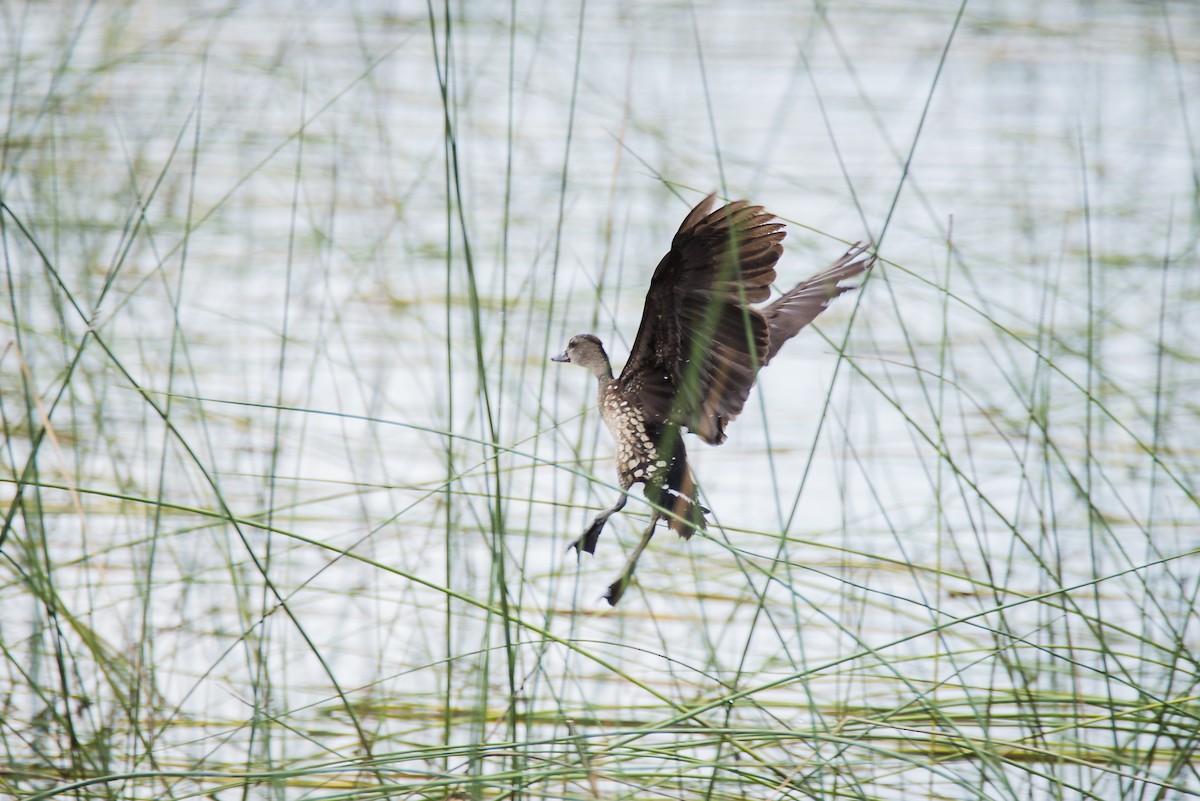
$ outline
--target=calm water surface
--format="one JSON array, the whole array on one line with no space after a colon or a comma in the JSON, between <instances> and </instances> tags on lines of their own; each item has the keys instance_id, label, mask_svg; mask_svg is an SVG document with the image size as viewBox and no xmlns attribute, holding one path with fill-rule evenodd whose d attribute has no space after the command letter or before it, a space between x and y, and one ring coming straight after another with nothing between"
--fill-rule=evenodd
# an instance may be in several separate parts
<instances>
[{"instance_id":1,"label":"calm water surface","mask_svg":"<svg viewBox=\"0 0 1200 801\"><path fill-rule=\"evenodd\" d=\"M846 792L856 797L1154 797L1200 791L1183 728L1196 719L1198 364L1197 180L1200 14L1191 3L999 2L956 4L471 3L432 13L422 5L100 4L37 4L4 10L1 187L5 280L1 341L5 528L0 596L6 760L41 777L306 766L450 743L579 764L577 744L532 745L573 731L593 738L597 784L563 782L563 794L630 788L614 774L636 764L665 797L703 796L711 777L681 769L675 759L716 759L727 751L681 724L650 739L661 756L619 757L627 733L691 709L690 725L760 728L785 736L753 752L786 770L733 788L757 799ZM611 523L596 556L577 563L564 547L614 495L610 443L595 411L591 379L546 362L574 332L593 331L624 361L649 275L689 206L711 189L764 204L790 224L780 283L806 278L858 239L874 237L884 260L863 292L846 297L772 363L722 449L692 443L694 467L716 521L707 539L656 538L621 609L600 600L645 521L640 501ZM466 753L389 764L391 782L485 771ZM1009 762L949 758L929 731L1010 746ZM183 774L121 789L150 798L216 786ZM312 780L272 791L288 798L333 793ZM1025 745L1070 754L1030 770ZM84 769L78 741L112 748ZM26 778L14 791L54 788L60 780Z\"/></svg>"}]
</instances>

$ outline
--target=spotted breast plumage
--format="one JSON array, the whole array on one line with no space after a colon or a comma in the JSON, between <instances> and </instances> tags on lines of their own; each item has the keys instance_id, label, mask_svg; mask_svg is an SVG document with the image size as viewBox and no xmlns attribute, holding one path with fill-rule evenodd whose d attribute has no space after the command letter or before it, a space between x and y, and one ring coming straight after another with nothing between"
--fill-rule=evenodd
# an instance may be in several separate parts
<instances>
[{"instance_id":1,"label":"spotted breast plumage","mask_svg":"<svg viewBox=\"0 0 1200 801\"><path fill-rule=\"evenodd\" d=\"M713 193L700 202L685 218L651 280L640 325L624 369L616 379L601 341L591 333L573 336L564 353L552 360L579 364L597 377L600 412L615 441L617 477L623 492L613 506L599 513L572 547L592 554L606 521L625 506L628 489L640 482L653 508L650 523L617 580L611 584L604 598L615 606L631 581L638 558L649 542L660 518L686 539L706 525L680 430L686 428L712 446L724 442L726 426L741 412L759 369L769 363L784 343L822 312L833 298L854 287L839 283L868 271L875 261L871 243L857 243L828 269L800 283L764 307L750 305L768 300L785 233L783 224L761 208L738 200L713 211L717 196Z\"/></svg>"}]
</instances>

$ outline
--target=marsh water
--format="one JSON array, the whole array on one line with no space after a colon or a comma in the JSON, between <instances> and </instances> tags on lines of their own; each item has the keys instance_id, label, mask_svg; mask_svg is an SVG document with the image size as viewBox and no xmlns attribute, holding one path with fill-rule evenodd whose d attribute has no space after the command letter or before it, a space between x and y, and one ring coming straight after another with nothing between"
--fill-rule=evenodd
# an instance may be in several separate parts
<instances>
[{"instance_id":1,"label":"marsh water","mask_svg":"<svg viewBox=\"0 0 1200 801\"><path fill-rule=\"evenodd\" d=\"M548 797L1183 798L1200 792L1192 758L1197 740L1198 404L1200 7L1181 2L696 3L226 4L33 4L3 8L3 148L0 152L4 535L0 545L0 694L5 792L87 792L106 797L336 797L338 793ZM844 296L770 365L720 449L688 442L712 526L687 543L661 530L618 609L601 598L647 519L638 494L610 524L595 557L578 560L565 547L616 494L609 442L588 375L547 362L575 332L596 332L621 363L636 331L648 278L689 207L710 191L763 204L789 224L780 287L819 271L858 239L875 239L882 260L861 291Z\"/></svg>"}]
</instances>

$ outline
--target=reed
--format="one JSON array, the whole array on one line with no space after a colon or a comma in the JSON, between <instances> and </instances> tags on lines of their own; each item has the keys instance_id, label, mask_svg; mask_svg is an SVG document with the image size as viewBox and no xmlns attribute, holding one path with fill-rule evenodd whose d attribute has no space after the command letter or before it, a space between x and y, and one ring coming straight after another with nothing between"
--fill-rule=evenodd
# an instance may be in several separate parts
<instances>
[{"instance_id":1,"label":"reed","mask_svg":"<svg viewBox=\"0 0 1200 801\"><path fill-rule=\"evenodd\" d=\"M1200 41L1200 15L1188 4L1021 9L851 3L778 11L770 27L717 3L627 8L510 3L297 12L238 4L176 16L124 4L6 9L0 72L6 132L0 145L0 509L0 795L17 798L578 799L1182 799L1200 794L1197 644L1197 338L1193 335L1197 218L1190 41ZM610 448L585 377L547 363L572 334L591 328L624 359L650 273L689 204L719 183L722 194L762 202L790 224L780 283L805 277L868 233L881 242L881 264L772 363L721 450L689 449L713 525L688 543L660 531L616 611L600 600L651 511L637 491L588 559L565 549L614 492Z\"/></svg>"}]
</instances>

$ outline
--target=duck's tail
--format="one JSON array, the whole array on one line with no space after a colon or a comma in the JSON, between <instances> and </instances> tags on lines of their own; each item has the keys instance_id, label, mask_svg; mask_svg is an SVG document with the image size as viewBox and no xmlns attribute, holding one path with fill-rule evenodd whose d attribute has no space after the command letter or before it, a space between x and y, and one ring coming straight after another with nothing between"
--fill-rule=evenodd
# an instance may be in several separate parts
<instances>
[{"instance_id":1,"label":"duck's tail","mask_svg":"<svg viewBox=\"0 0 1200 801\"><path fill-rule=\"evenodd\" d=\"M648 499L669 511L671 516L665 515L671 529L685 539L689 539L697 530L706 531L705 513L710 512L698 502L698 491L689 467L683 443L676 430L676 436L668 438L670 447L662 450L669 450L665 480L662 484L654 483L647 484L645 492Z\"/></svg>"},{"instance_id":2,"label":"duck's tail","mask_svg":"<svg viewBox=\"0 0 1200 801\"><path fill-rule=\"evenodd\" d=\"M669 518L669 527L685 539L689 539L697 530L706 531L705 513L710 511L697 502L697 487L685 462L680 479L670 483L666 489L667 503L661 504L670 510L676 517Z\"/></svg>"}]
</instances>

